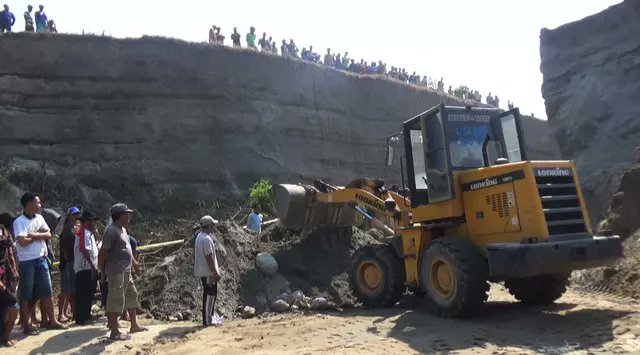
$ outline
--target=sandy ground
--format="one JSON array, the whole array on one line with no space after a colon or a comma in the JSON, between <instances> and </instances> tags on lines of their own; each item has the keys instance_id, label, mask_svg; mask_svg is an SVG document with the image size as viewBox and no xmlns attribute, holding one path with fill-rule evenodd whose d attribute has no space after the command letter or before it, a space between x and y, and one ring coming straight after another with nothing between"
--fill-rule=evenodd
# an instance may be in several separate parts
<instances>
[{"instance_id":1,"label":"sandy ground","mask_svg":"<svg viewBox=\"0 0 640 355\"><path fill-rule=\"evenodd\" d=\"M418 353L539 353L552 354L581 353L617 353L640 352L640 304L621 297L572 289L554 305L542 307L523 306L515 302L500 285L492 287L489 304L479 317L467 320L454 320L435 317L419 305L383 310L353 310L324 314L298 315L290 314L257 319L226 322L222 327L202 329L191 323L180 322L168 323L150 323L144 320L150 328L149 332L134 335L132 340L124 342L112 342L106 339L107 332L103 325L70 329L66 331L47 331L38 336L22 339L15 348L15 354L61 353L200 354L246 354L375 353L395 354Z\"/></svg>"}]
</instances>

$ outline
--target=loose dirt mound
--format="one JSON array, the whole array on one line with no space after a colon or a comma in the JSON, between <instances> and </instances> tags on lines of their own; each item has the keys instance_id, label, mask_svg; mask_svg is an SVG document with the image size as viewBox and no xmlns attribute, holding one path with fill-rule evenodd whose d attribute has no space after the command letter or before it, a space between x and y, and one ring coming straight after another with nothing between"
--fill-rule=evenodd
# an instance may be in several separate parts
<instances>
[{"instance_id":1,"label":"loose dirt mound","mask_svg":"<svg viewBox=\"0 0 640 355\"><path fill-rule=\"evenodd\" d=\"M596 286L615 293L638 299L640 299L640 229L624 242L624 258L614 266L587 270L575 272L573 276L573 282L578 285L591 287Z\"/></svg>"},{"instance_id":2,"label":"loose dirt mound","mask_svg":"<svg viewBox=\"0 0 640 355\"><path fill-rule=\"evenodd\" d=\"M637 165L624 174L617 191L613 196L606 218L601 225L601 229L610 230L624 239L624 257L615 266L576 272L573 278L575 283L581 285L602 287L617 293L640 299L640 165Z\"/></svg>"},{"instance_id":3,"label":"loose dirt mound","mask_svg":"<svg viewBox=\"0 0 640 355\"><path fill-rule=\"evenodd\" d=\"M612 197L610 206L608 210L606 219L602 224L602 228L611 230L624 238L628 237L640 228L640 164L638 164L623 175L620 182L618 189Z\"/></svg>"},{"instance_id":4,"label":"loose dirt mound","mask_svg":"<svg viewBox=\"0 0 640 355\"><path fill-rule=\"evenodd\" d=\"M217 243L224 247L216 249L222 269L223 277L219 284L216 309L229 317L239 305L252 305L260 309L260 298L270 300L284 291L302 290L309 297L323 296L340 305L353 304L354 300L348 288L346 273L351 253L360 246L375 242L375 238L355 228L318 230L312 233L292 233L277 225L272 226L259 235L252 235L233 222L225 221L218 226ZM163 262L145 271L139 279L138 285L142 307L149 310L154 317L160 319L199 319L202 294L200 281L193 276L193 248L195 236L191 231L184 231L188 236L180 249L165 258ZM260 252L268 252L275 257L279 265L279 274L272 278L263 277L255 268L255 256Z\"/></svg>"}]
</instances>

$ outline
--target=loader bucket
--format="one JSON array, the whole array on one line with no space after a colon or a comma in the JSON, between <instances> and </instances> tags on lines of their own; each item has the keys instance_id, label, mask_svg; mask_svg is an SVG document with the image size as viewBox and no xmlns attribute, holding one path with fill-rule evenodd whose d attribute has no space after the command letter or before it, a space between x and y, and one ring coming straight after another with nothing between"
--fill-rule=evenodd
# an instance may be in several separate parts
<instances>
[{"instance_id":1,"label":"loader bucket","mask_svg":"<svg viewBox=\"0 0 640 355\"><path fill-rule=\"evenodd\" d=\"M336 227L353 225L355 221L355 211L352 207L345 203L322 203L315 201L314 194L319 192L308 186L285 184L273 185L273 193L275 209L282 224L289 229L311 229L317 227Z\"/></svg>"}]
</instances>

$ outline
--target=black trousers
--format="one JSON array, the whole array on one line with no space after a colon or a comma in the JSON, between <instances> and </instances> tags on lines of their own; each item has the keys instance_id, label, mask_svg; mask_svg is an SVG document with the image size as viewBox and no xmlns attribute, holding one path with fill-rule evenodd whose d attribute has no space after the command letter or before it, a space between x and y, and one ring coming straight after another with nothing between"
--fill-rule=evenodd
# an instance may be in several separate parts
<instances>
[{"instance_id":1,"label":"black trousers","mask_svg":"<svg viewBox=\"0 0 640 355\"><path fill-rule=\"evenodd\" d=\"M91 270L83 270L75 274L76 280L75 305L75 320L76 324L82 324L91 319L91 309L96 288L97 280L92 275Z\"/></svg>"},{"instance_id":2,"label":"black trousers","mask_svg":"<svg viewBox=\"0 0 640 355\"><path fill-rule=\"evenodd\" d=\"M201 281L203 286L203 292L202 313L203 325L206 326L210 325L211 317L213 316L215 307L215 303L217 296L217 283L212 282L208 282L207 277L201 277Z\"/></svg>"}]
</instances>

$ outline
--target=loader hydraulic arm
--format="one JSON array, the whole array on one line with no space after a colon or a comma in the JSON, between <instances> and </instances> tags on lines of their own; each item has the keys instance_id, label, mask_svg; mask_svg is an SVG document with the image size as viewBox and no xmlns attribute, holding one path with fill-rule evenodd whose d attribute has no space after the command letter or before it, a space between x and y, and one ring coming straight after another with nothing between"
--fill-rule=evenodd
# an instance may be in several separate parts
<instances>
[{"instance_id":1,"label":"loader hydraulic arm","mask_svg":"<svg viewBox=\"0 0 640 355\"><path fill-rule=\"evenodd\" d=\"M274 185L273 191L276 210L283 224L292 229L305 229L323 226L344 226L351 225L355 222L354 218L356 213L364 214L368 219L375 218L390 217L397 221L401 220L403 212L398 201L402 201L403 197L397 194L385 190L382 182L376 180L358 179L353 181L345 187L332 186L316 179L313 185Z\"/></svg>"},{"instance_id":2,"label":"loader hydraulic arm","mask_svg":"<svg viewBox=\"0 0 640 355\"><path fill-rule=\"evenodd\" d=\"M363 189L349 188L344 188L332 192L324 193L318 193L315 199L319 202L326 203L336 203L361 204L374 211L377 217L382 215L394 218L399 220L401 211L398 207L394 199L389 196L388 199L383 199Z\"/></svg>"}]
</instances>

